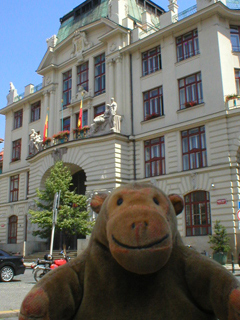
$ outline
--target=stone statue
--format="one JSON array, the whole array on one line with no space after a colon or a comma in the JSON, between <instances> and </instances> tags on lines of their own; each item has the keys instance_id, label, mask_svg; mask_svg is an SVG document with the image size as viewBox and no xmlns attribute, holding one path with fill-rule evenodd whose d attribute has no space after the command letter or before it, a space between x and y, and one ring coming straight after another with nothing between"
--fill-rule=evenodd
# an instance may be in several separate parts
<instances>
[{"instance_id":1,"label":"stone statue","mask_svg":"<svg viewBox=\"0 0 240 320\"><path fill-rule=\"evenodd\" d=\"M16 90L15 89L15 88L12 82L10 82L10 88L9 92Z\"/></svg>"},{"instance_id":2,"label":"stone statue","mask_svg":"<svg viewBox=\"0 0 240 320\"><path fill-rule=\"evenodd\" d=\"M89 136L90 135L92 135L100 131L106 131L107 127L108 127L110 131L116 131L115 129L116 126L115 119L117 108L117 104L114 100L114 98L111 98L111 102L110 104L106 104L106 106L104 114L102 114L94 118L93 123L90 128Z\"/></svg>"},{"instance_id":3,"label":"stone statue","mask_svg":"<svg viewBox=\"0 0 240 320\"><path fill-rule=\"evenodd\" d=\"M113 128L115 126L114 117L116 115L117 107L117 103L115 102L113 96L111 99L111 104L107 104L109 116L109 122L110 128Z\"/></svg>"},{"instance_id":4,"label":"stone statue","mask_svg":"<svg viewBox=\"0 0 240 320\"><path fill-rule=\"evenodd\" d=\"M35 154L40 151L42 150L42 140L40 134L39 134L33 129L31 129L30 140L29 144L30 148L30 154Z\"/></svg>"},{"instance_id":5,"label":"stone statue","mask_svg":"<svg viewBox=\"0 0 240 320\"><path fill-rule=\"evenodd\" d=\"M78 30L74 32L73 46L73 50L71 54L71 57L76 56L78 61L79 62L83 61L83 51L87 50L88 49L92 46L92 43L87 40L86 34L85 32L81 32Z\"/></svg>"}]
</instances>

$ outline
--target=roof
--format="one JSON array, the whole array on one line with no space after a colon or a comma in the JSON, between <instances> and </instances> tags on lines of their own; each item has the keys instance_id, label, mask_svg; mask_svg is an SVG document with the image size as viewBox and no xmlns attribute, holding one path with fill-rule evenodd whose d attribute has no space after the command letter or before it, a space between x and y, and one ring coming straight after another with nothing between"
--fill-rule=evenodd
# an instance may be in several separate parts
<instances>
[{"instance_id":1,"label":"roof","mask_svg":"<svg viewBox=\"0 0 240 320\"><path fill-rule=\"evenodd\" d=\"M101 3L97 6L95 7L91 10L85 13L81 13L81 15L77 17L71 12L73 14L68 14L61 19L62 23L58 32L57 37L57 44L58 44L68 37L71 34L79 28L84 26L101 19L102 18L107 17L108 13L108 0L101 0ZM66 19L64 17L66 17L69 16L69 17L70 18Z\"/></svg>"},{"instance_id":2,"label":"roof","mask_svg":"<svg viewBox=\"0 0 240 320\"><path fill-rule=\"evenodd\" d=\"M58 32L57 37L57 44L58 44L67 38L71 34L78 29L94 22L103 18L108 18L108 10L109 0L86 0L80 5L75 8L70 12L64 16L60 19L61 25ZM135 21L142 23L142 13L147 10L151 15L151 22L155 27L159 28L159 21L158 16L165 12L164 9L154 3L150 0L138 0L138 4L136 0L127 0L128 8L128 16Z\"/></svg>"}]
</instances>

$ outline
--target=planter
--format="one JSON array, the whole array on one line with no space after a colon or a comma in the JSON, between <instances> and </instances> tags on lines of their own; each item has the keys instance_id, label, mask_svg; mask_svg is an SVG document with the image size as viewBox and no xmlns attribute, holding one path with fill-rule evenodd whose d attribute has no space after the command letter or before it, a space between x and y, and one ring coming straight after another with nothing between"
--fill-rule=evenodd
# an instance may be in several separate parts
<instances>
[{"instance_id":1,"label":"planter","mask_svg":"<svg viewBox=\"0 0 240 320\"><path fill-rule=\"evenodd\" d=\"M222 265L225 265L227 261L227 253L219 252L215 253L213 253L213 259Z\"/></svg>"}]
</instances>

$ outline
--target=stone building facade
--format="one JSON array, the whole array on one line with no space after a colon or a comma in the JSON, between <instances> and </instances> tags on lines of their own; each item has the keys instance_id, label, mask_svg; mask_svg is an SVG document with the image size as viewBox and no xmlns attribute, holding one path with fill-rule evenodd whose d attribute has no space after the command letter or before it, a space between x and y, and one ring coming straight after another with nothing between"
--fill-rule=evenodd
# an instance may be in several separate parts
<instances>
[{"instance_id":1,"label":"stone building facade","mask_svg":"<svg viewBox=\"0 0 240 320\"><path fill-rule=\"evenodd\" d=\"M7 106L0 111L6 118L6 125L3 169L0 178L0 246L13 251L22 251L23 243L27 243L28 251L39 250L42 242L31 235L35 227L29 223L28 212L36 195L36 188L42 187L55 161L60 158L70 169L79 191L90 197L92 193L102 190L109 191L118 186L133 181L144 181L153 183L168 193L179 193L185 200L185 210L178 218L178 226L185 243L194 247L199 251L210 251L208 240L217 219L227 228L234 254L240 251L240 234L237 213L239 206L239 154L240 131L238 125L240 118L239 82L240 76L240 13L224 1L197 0L196 5L181 13L176 0L169 2L169 11L165 12L162 8L147 0L87 0L60 19L61 24L57 35L47 40L47 50L36 72L44 77L40 86L26 85L24 94L18 95L12 83L7 98ZM29 149L29 137L33 128L42 138L45 120L48 114L49 137L55 137L50 144L33 153ZM118 105L113 127L108 125L103 115L113 96ZM76 130L81 99L82 103L84 131ZM90 133L98 116L107 125ZM57 132L70 131L62 142Z\"/></svg>"}]
</instances>

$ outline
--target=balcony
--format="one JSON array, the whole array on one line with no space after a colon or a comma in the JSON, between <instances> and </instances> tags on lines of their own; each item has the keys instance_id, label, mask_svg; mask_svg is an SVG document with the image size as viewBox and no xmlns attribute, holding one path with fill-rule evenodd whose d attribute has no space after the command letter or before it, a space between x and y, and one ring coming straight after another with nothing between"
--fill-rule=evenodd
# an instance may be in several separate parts
<instances>
[{"instance_id":1,"label":"balcony","mask_svg":"<svg viewBox=\"0 0 240 320\"><path fill-rule=\"evenodd\" d=\"M240 108L240 96L236 95L230 95L225 98L226 104L226 108L229 110Z\"/></svg>"}]
</instances>

